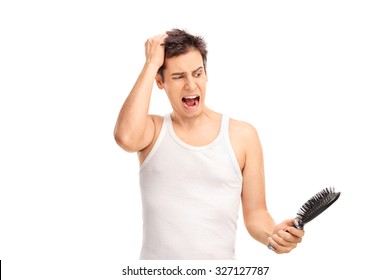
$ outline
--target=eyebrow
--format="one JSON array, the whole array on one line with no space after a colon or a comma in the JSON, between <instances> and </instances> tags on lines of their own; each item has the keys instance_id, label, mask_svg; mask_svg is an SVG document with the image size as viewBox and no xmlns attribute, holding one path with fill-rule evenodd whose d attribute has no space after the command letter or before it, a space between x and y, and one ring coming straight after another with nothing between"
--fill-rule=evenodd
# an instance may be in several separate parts
<instances>
[{"instance_id":1,"label":"eyebrow","mask_svg":"<svg viewBox=\"0 0 390 280\"><path fill-rule=\"evenodd\" d=\"M186 73L184 72L174 72L176 73L172 73L171 76L174 76L179 75L177 76L183 75ZM203 69L203 66L201 66L196 69L197 70L192 71L192 73L198 72L199 70Z\"/></svg>"}]
</instances>

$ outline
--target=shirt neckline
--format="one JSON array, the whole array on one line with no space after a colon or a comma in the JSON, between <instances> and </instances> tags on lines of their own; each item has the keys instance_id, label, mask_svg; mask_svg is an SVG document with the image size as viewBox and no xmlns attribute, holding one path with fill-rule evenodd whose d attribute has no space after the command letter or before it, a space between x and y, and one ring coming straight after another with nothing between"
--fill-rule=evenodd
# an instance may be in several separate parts
<instances>
[{"instance_id":1,"label":"shirt neckline","mask_svg":"<svg viewBox=\"0 0 390 280\"><path fill-rule=\"evenodd\" d=\"M169 133L174 140L180 145L185 148L191 150L199 151L208 149L218 143L223 137L223 127L225 115L222 115L222 116L220 124L220 128L217 136L208 144L200 146L197 146L191 145L185 142L178 137L175 132L173 127L172 120L170 114L167 114L165 117L166 120L168 125L168 129Z\"/></svg>"}]
</instances>

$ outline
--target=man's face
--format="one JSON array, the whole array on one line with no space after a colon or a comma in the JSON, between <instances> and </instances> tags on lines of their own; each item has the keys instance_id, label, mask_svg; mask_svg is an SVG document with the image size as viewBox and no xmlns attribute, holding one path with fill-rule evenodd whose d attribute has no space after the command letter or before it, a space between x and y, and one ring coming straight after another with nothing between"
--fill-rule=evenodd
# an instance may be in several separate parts
<instances>
[{"instance_id":1,"label":"man's face","mask_svg":"<svg viewBox=\"0 0 390 280\"><path fill-rule=\"evenodd\" d=\"M166 92L175 113L185 117L198 116L204 109L204 103L206 88L207 78L203 64L202 56L198 50L191 50L185 54L178 56L166 59L165 63L166 67L163 74L164 76L164 83L158 75L157 80L157 84L160 89L164 88Z\"/></svg>"}]
</instances>

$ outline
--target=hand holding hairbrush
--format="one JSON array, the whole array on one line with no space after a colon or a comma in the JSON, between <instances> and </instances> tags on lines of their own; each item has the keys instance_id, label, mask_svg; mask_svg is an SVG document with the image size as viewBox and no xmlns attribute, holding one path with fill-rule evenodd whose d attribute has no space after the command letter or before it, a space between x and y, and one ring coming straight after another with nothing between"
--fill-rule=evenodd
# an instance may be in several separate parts
<instances>
[{"instance_id":1,"label":"hand holding hairbrush","mask_svg":"<svg viewBox=\"0 0 390 280\"><path fill-rule=\"evenodd\" d=\"M340 192L335 192L334 188L326 188L319 192L311 198L304 204L302 206L298 212L294 221L293 226L298 229L303 229L305 224L306 224L315 218L323 212L337 200L340 196ZM276 250L270 245L266 246L271 250Z\"/></svg>"}]
</instances>

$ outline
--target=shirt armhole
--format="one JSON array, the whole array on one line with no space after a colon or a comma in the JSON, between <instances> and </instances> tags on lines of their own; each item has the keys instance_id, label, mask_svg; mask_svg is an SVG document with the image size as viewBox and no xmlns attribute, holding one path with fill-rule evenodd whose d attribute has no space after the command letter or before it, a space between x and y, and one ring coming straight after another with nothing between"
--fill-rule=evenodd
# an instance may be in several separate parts
<instances>
[{"instance_id":1,"label":"shirt armhole","mask_svg":"<svg viewBox=\"0 0 390 280\"><path fill-rule=\"evenodd\" d=\"M156 152L164 137L167 127L167 117L169 117L169 113L168 115L165 115L161 129L156 141L153 147L145 159L142 163L140 167L140 173L145 166L146 166L153 156L155 152Z\"/></svg>"},{"instance_id":2,"label":"shirt armhole","mask_svg":"<svg viewBox=\"0 0 390 280\"><path fill-rule=\"evenodd\" d=\"M224 141L226 145L227 151L229 155L235 170L236 170L237 175L241 182L242 182L243 179L241 171L239 165L238 161L233 148L230 141L229 131L229 127L230 119L228 116L224 115L223 114L222 125L223 131Z\"/></svg>"}]
</instances>

